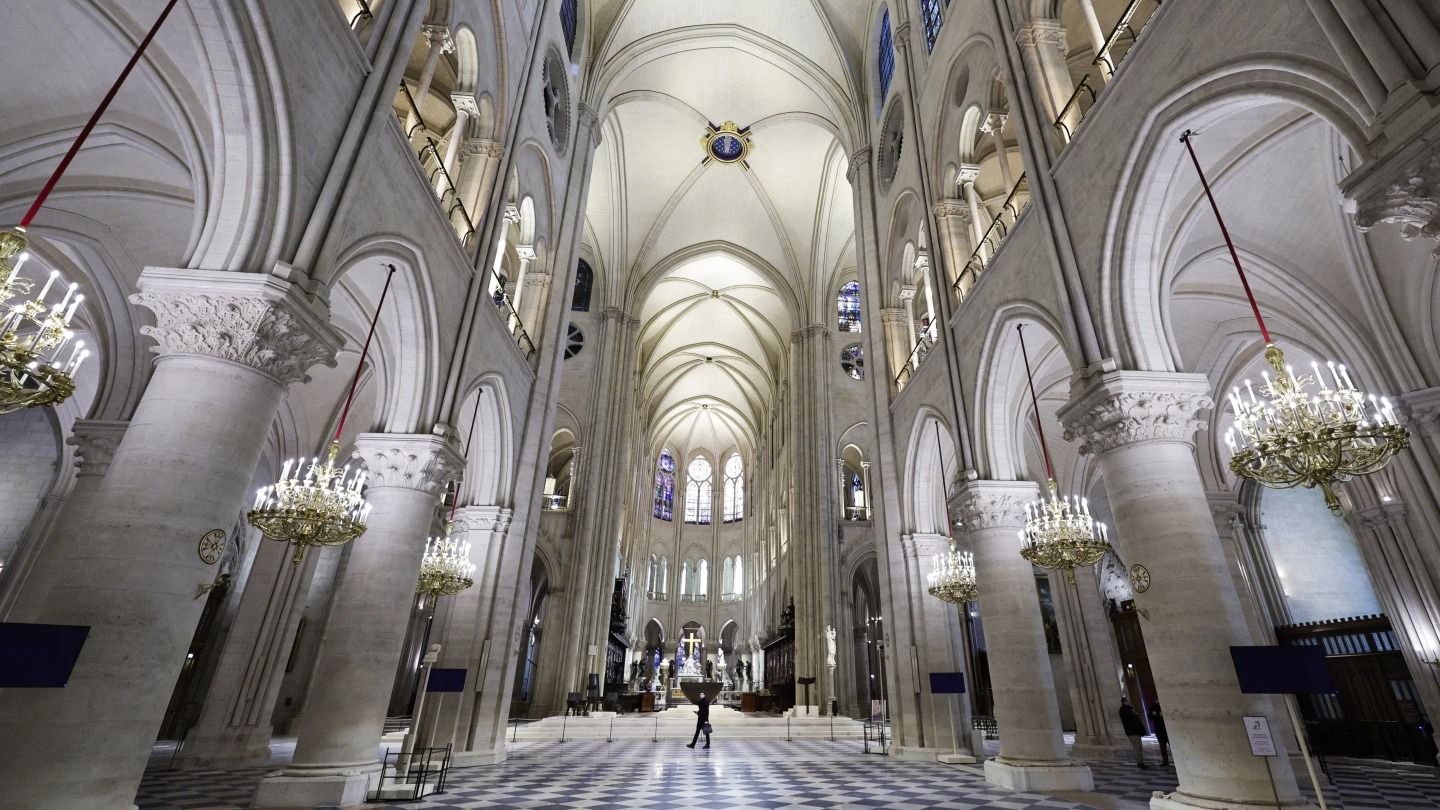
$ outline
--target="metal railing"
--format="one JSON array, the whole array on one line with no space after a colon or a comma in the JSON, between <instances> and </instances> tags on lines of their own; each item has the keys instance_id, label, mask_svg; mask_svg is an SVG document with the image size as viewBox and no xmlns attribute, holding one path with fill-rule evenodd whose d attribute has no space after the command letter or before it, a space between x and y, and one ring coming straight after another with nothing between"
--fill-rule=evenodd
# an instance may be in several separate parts
<instances>
[{"instance_id":1,"label":"metal railing","mask_svg":"<svg viewBox=\"0 0 1440 810\"><path fill-rule=\"evenodd\" d=\"M366 0L356 0L359 9L349 21L349 27L353 30L358 30L359 26L365 21L369 21L374 19L372 10Z\"/></svg>"},{"instance_id":2,"label":"metal railing","mask_svg":"<svg viewBox=\"0 0 1440 810\"><path fill-rule=\"evenodd\" d=\"M528 335L518 314L511 303L508 294L502 290L493 295L493 301L496 307L500 310L502 318L505 322L507 329L515 340L527 361L533 359L535 352L535 346Z\"/></svg>"},{"instance_id":3,"label":"metal railing","mask_svg":"<svg viewBox=\"0 0 1440 810\"><path fill-rule=\"evenodd\" d=\"M376 791L370 797L372 801L414 801L427 796L444 793L450 764L451 746L447 745L442 748L420 748L411 752L395 751L385 751Z\"/></svg>"},{"instance_id":4,"label":"metal railing","mask_svg":"<svg viewBox=\"0 0 1440 810\"><path fill-rule=\"evenodd\" d=\"M938 322L933 319L918 338L900 371L896 376L894 381L896 386L897 393L905 387L911 380L935 343L938 332Z\"/></svg>"},{"instance_id":5,"label":"metal railing","mask_svg":"<svg viewBox=\"0 0 1440 810\"><path fill-rule=\"evenodd\" d=\"M542 509L549 511L563 511L567 509L568 499L566 495L562 494L548 494L542 496Z\"/></svg>"},{"instance_id":6,"label":"metal railing","mask_svg":"<svg viewBox=\"0 0 1440 810\"><path fill-rule=\"evenodd\" d=\"M978 279L1029 204L1030 192L1026 175L1022 174L1003 202L1000 210L986 230L953 284L958 300L963 302Z\"/></svg>"},{"instance_id":7,"label":"metal railing","mask_svg":"<svg viewBox=\"0 0 1440 810\"><path fill-rule=\"evenodd\" d=\"M708 602L708 594L681 594L680 598L680 602L685 603L704 603Z\"/></svg>"},{"instance_id":8,"label":"metal railing","mask_svg":"<svg viewBox=\"0 0 1440 810\"><path fill-rule=\"evenodd\" d=\"M660 602L668 601L668 592L664 591L647 591L647 599L654 601L662 601Z\"/></svg>"},{"instance_id":9,"label":"metal railing","mask_svg":"<svg viewBox=\"0 0 1440 810\"><path fill-rule=\"evenodd\" d=\"M412 148L418 147L416 154L421 165L426 171L430 182L452 227L460 238L462 245L468 246L475 235L473 221L460 198L458 186L447 170L440 147L423 118L420 106L403 80L399 87L410 109L398 116L404 133ZM451 137L461 137L462 133L453 133ZM412 114L415 122L409 121Z\"/></svg>"},{"instance_id":10,"label":"metal railing","mask_svg":"<svg viewBox=\"0 0 1440 810\"><path fill-rule=\"evenodd\" d=\"M1108 77L1112 79L1163 0L1130 0L1093 60L1092 70L1082 77L1053 123L1065 143L1073 139L1088 110L1093 106ZM1149 11L1141 17L1140 11L1146 7Z\"/></svg>"},{"instance_id":11,"label":"metal railing","mask_svg":"<svg viewBox=\"0 0 1440 810\"><path fill-rule=\"evenodd\" d=\"M738 593L722 593L719 601L723 604L735 603L741 601L742 595Z\"/></svg>"},{"instance_id":12,"label":"metal railing","mask_svg":"<svg viewBox=\"0 0 1440 810\"><path fill-rule=\"evenodd\" d=\"M871 519L870 511L869 507L857 506L845 506L842 511L842 519L848 521L867 521Z\"/></svg>"}]
</instances>

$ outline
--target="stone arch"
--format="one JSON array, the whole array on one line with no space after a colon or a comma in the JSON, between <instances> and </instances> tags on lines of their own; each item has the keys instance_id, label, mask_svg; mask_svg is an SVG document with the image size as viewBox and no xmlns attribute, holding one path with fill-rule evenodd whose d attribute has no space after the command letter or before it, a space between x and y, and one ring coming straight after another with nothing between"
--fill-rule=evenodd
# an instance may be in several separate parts
<instances>
[{"instance_id":1,"label":"stone arch","mask_svg":"<svg viewBox=\"0 0 1440 810\"><path fill-rule=\"evenodd\" d=\"M1015 328L1018 323L1026 326L1026 344L1036 375L1036 390L1041 393L1046 372L1053 376L1056 349L1068 370L1078 366L1077 356L1061 336L1063 332L1058 320L1038 305L1018 302L998 308L992 319L981 354L974 388L977 404L974 415L976 462L983 477L996 480L1016 480L1043 474L1043 470L1030 469L1025 440L1033 430L1033 419L1019 339ZM1059 432L1047 436L1052 453L1058 450Z\"/></svg>"},{"instance_id":2,"label":"stone arch","mask_svg":"<svg viewBox=\"0 0 1440 810\"><path fill-rule=\"evenodd\" d=\"M908 533L949 535L949 523L946 499L957 467L954 435L944 418L937 409L927 405L921 407L914 419L907 443L903 498L904 531Z\"/></svg>"},{"instance_id":3,"label":"stone arch","mask_svg":"<svg viewBox=\"0 0 1440 810\"><path fill-rule=\"evenodd\" d=\"M456 427L461 437L472 436L464 478L461 487L461 501L467 505L509 505L514 503L513 458L514 444L511 432L510 403L503 377L495 373L487 373L471 383L461 404L461 416ZM473 420L476 424L472 435L470 427ZM477 418L476 397L480 397Z\"/></svg>"}]
</instances>

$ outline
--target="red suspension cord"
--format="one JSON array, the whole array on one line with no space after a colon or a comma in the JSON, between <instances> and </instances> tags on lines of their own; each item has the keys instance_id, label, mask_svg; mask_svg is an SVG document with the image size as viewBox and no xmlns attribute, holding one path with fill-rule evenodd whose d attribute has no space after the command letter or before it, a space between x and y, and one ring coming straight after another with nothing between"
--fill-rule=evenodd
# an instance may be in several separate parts
<instances>
[{"instance_id":1,"label":"red suspension cord","mask_svg":"<svg viewBox=\"0 0 1440 810\"><path fill-rule=\"evenodd\" d=\"M1272 341L1256 299L1252 291L1238 254L1191 142L1193 131L1185 130L1180 139L1185 145L1199 178L1222 234L1248 300L1265 344L1271 345Z\"/></svg>"},{"instance_id":2,"label":"red suspension cord","mask_svg":"<svg viewBox=\"0 0 1440 810\"><path fill-rule=\"evenodd\" d=\"M1023 324L1016 324L1027 376L1027 381L1032 401L1033 408L1048 480L1054 482L1055 476L1046 440L1038 404L1038 399L1033 382L1033 376L1023 335Z\"/></svg>"},{"instance_id":3,"label":"red suspension cord","mask_svg":"<svg viewBox=\"0 0 1440 810\"><path fill-rule=\"evenodd\" d=\"M468 467L468 452L473 442L473 438L480 408L481 400L484 392L484 388L477 389L475 408L472 415L472 423L469 429L462 457L462 464ZM458 505L459 493L459 483L453 496L448 520L453 523L455 511ZM463 471L461 479L463 482Z\"/></svg>"},{"instance_id":4,"label":"red suspension cord","mask_svg":"<svg viewBox=\"0 0 1440 810\"><path fill-rule=\"evenodd\" d=\"M348 417L368 353L368 349L373 338L381 311L385 302L390 284L397 268L392 264L388 264L389 272L369 328L360 359L356 369L334 437L333 442L339 442Z\"/></svg>"},{"instance_id":5,"label":"red suspension cord","mask_svg":"<svg viewBox=\"0 0 1440 810\"><path fill-rule=\"evenodd\" d=\"M134 52L126 65L87 122L20 222L18 227L22 230L29 226L100 119L178 1L170 0Z\"/></svg>"}]
</instances>

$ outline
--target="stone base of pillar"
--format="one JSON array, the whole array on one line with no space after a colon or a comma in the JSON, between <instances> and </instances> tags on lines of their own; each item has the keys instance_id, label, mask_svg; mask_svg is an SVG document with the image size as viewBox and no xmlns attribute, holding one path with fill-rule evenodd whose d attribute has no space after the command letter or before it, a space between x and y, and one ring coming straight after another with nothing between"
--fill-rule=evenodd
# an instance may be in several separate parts
<instances>
[{"instance_id":1,"label":"stone base of pillar","mask_svg":"<svg viewBox=\"0 0 1440 810\"><path fill-rule=\"evenodd\" d=\"M508 759L508 751L505 747L493 749L455 752L451 754L451 768L458 768L501 764Z\"/></svg>"},{"instance_id":2,"label":"stone base of pillar","mask_svg":"<svg viewBox=\"0 0 1440 810\"><path fill-rule=\"evenodd\" d=\"M964 749L960 749L958 753L952 748L943 748L895 745L890 750L890 756L894 759L911 761L940 762L947 764L975 764L980 760Z\"/></svg>"},{"instance_id":3,"label":"stone base of pillar","mask_svg":"<svg viewBox=\"0 0 1440 810\"><path fill-rule=\"evenodd\" d=\"M275 775L263 777L258 783L252 806L256 808L284 808L341 807L365 804L369 794L379 780L380 766L378 762L346 768L320 769L287 769Z\"/></svg>"},{"instance_id":4,"label":"stone base of pillar","mask_svg":"<svg viewBox=\"0 0 1440 810\"><path fill-rule=\"evenodd\" d=\"M1013 790L1031 792L1094 791L1093 775L1087 765L1071 761L1038 762L1013 761L997 758L988 760L983 764L987 783Z\"/></svg>"},{"instance_id":5,"label":"stone base of pillar","mask_svg":"<svg viewBox=\"0 0 1440 810\"><path fill-rule=\"evenodd\" d=\"M1134 757L1133 749L1128 740L1117 740L1099 737L1085 739L1077 739L1071 746L1070 753L1075 759L1105 761L1117 760L1124 761L1133 761Z\"/></svg>"},{"instance_id":6,"label":"stone base of pillar","mask_svg":"<svg viewBox=\"0 0 1440 810\"><path fill-rule=\"evenodd\" d=\"M193 736L186 739L184 745L174 760L175 767L184 770L210 769L219 770L233 770L266 765L270 760L269 735L268 730L264 733L228 735Z\"/></svg>"},{"instance_id":7,"label":"stone base of pillar","mask_svg":"<svg viewBox=\"0 0 1440 810\"><path fill-rule=\"evenodd\" d=\"M1233 800L1220 800L1201 798L1177 792L1154 796L1150 801L1150 810L1195 810L1200 807L1209 810L1241 810L1245 808L1292 808L1296 810L1316 810L1315 806L1302 799L1297 799L1291 803L1281 802L1278 806L1273 799L1253 802L1237 802Z\"/></svg>"}]
</instances>

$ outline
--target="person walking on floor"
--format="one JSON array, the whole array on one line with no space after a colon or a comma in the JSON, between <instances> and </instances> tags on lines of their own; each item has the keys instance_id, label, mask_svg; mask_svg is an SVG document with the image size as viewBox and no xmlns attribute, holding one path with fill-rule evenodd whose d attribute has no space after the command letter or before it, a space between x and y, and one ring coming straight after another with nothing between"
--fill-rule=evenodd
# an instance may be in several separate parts
<instances>
[{"instance_id":1,"label":"person walking on floor","mask_svg":"<svg viewBox=\"0 0 1440 810\"><path fill-rule=\"evenodd\" d=\"M1162 759L1162 766L1168 766L1170 762L1170 752L1168 734L1160 704L1156 702L1150 706L1147 713L1150 720L1150 724L1157 738Z\"/></svg>"},{"instance_id":2,"label":"person walking on floor","mask_svg":"<svg viewBox=\"0 0 1440 810\"><path fill-rule=\"evenodd\" d=\"M710 749L710 742L711 728L709 722L709 701L705 693L701 692L699 696L698 708L696 712L697 716L697 723L696 730L691 742L686 746L693 749L698 741L699 736L703 731L706 741L703 749Z\"/></svg>"},{"instance_id":3,"label":"person walking on floor","mask_svg":"<svg viewBox=\"0 0 1440 810\"><path fill-rule=\"evenodd\" d=\"M1146 732L1144 723L1129 701L1128 697L1122 697L1122 701L1119 715L1125 733L1130 740L1134 751L1137 767L1141 769L1148 769L1143 750L1142 739Z\"/></svg>"}]
</instances>

